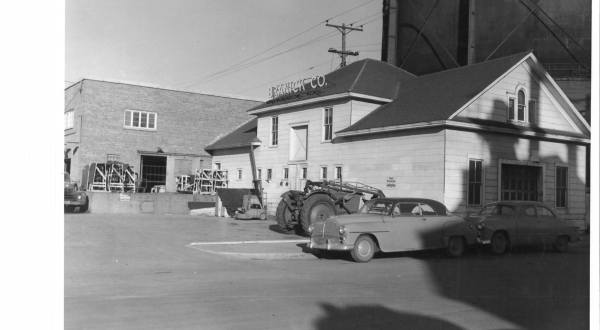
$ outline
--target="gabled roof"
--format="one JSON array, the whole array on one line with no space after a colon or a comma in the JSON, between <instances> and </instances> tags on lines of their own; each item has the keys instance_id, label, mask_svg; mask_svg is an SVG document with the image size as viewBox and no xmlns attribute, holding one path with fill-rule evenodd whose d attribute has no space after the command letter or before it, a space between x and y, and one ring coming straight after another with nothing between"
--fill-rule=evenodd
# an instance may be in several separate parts
<instances>
[{"instance_id":1,"label":"gabled roof","mask_svg":"<svg viewBox=\"0 0 600 330\"><path fill-rule=\"evenodd\" d=\"M509 70L524 59L531 52L525 52L509 56L466 66L425 75L406 81L394 100L378 108L351 126L338 132L339 133L363 130L376 128L442 120L447 120L460 108Z\"/></svg>"},{"instance_id":2,"label":"gabled roof","mask_svg":"<svg viewBox=\"0 0 600 330\"><path fill-rule=\"evenodd\" d=\"M253 118L235 129L233 131L222 137L205 147L205 150L209 152L215 150L236 148L250 146L250 142L251 142L256 138L257 134L257 118Z\"/></svg>"},{"instance_id":3,"label":"gabled roof","mask_svg":"<svg viewBox=\"0 0 600 330\"><path fill-rule=\"evenodd\" d=\"M277 105L284 105L299 101L309 100L315 98L346 93L354 93L388 99L393 99L403 83L416 78L416 76L391 64L371 59L363 59L325 75L326 86L316 89L311 89L309 93L305 91L283 96L269 101L250 109L249 111L259 110ZM306 83L307 90L310 83Z\"/></svg>"}]
</instances>

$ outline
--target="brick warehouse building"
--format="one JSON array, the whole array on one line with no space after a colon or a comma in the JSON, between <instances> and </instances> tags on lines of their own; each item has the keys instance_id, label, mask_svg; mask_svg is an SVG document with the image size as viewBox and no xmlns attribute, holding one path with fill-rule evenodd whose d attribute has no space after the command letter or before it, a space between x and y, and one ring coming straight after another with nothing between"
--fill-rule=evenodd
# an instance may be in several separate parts
<instances>
[{"instance_id":1,"label":"brick warehouse building","mask_svg":"<svg viewBox=\"0 0 600 330\"><path fill-rule=\"evenodd\" d=\"M122 83L84 79L65 89L65 107L64 111L65 127L64 134L65 170L70 173L73 180L81 183L89 165L95 162L100 163L113 159L129 164L139 174L140 186L149 188L153 185L161 183L166 186L166 191L176 191L175 176L182 174L189 174L198 169L211 167L211 157L203 149L217 136L232 129L249 118L246 110L260 104L256 101L172 90Z\"/></svg>"}]
</instances>

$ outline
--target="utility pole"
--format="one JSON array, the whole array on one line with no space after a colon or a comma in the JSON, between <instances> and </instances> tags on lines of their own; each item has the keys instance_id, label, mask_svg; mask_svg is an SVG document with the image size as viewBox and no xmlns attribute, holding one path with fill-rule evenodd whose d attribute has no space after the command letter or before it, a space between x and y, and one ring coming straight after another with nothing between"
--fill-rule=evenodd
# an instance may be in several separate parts
<instances>
[{"instance_id":1,"label":"utility pole","mask_svg":"<svg viewBox=\"0 0 600 330\"><path fill-rule=\"evenodd\" d=\"M342 37L342 50L337 50L334 48L329 48L328 52L335 53L339 54L341 58L341 62L340 67L346 66L346 58L348 55L355 56L359 55L359 51L346 51L346 35L353 31L363 31L363 24L359 27L355 27L351 24L346 26L344 22L342 25L329 24L326 20L326 26L335 28L341 33Z\"/></svg>"}]
</instances>

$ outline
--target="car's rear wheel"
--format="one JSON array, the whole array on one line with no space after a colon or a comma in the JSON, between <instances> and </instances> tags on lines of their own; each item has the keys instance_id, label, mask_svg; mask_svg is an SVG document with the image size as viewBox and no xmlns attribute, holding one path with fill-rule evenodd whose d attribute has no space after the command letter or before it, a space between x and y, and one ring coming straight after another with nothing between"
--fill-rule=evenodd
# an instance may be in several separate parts
<instances>
[{"instance_id":1,"label":"car's rear wheel","mask_svg":"<svg viewBox=\"0 0 600 330\"><path fill-rule=\"evenodd\" d=\"M557 237L553 245L555 250L558 252L566 252L568 249L569 239L568 237L563 235L564 236L561 236Z\"/></svg>"},{"instance_id":2,"label":"car's rear wheel","mask_svg":"<svg viewBox=\"0 0 600 330\"><path fill-rule=\"evenodd\" d=\"M507 250L509 245L509 241L508 238L504 232L495 232L492 237L491 240L491 252L494 254L499 255L504 254Z\"/></svg>"},{"instance_id":3,"label":"car's rear wheel","mask_svg":"<svg viewBox=\"0 0 600 330\"><path fill-rule=\"evenodd\" d=\"M466 244L464 238L460 236L453 236L449 238L447 248L447 253L452 257L459 257L463 255L465 251L466 247Z\"/></svg>"},{"instance_id":4,"label":"car's rear wheel","mask_svg":"<svg viewBox=\"0 0 600 330\"><path fill-rule=\"evenodd\" d=\"M366 262L370 261L373 257L377 247L375 243L371 237L367 235L360 235L357 239L352 250L351 251L351 255L354 261L359 262Z\"/></svg>"}]
</instances>

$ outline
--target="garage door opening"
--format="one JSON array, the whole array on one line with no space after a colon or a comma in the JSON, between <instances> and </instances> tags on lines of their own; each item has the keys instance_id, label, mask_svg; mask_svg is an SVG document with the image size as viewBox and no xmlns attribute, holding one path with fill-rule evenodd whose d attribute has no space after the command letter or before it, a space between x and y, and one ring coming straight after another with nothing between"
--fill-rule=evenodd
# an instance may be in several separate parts
<instances>
[{"instance_id":1,"label":"garage door opening","mask_svg":"<svg viewBox=\"0 0 600 330\"><path fill-rule=\"evenodd\" d=\"M144 192L150 192L152 188L157 185L166 185L166 168L167 160L166 156L154 156L142 155L140 164L141 170L141 182L139 187L143 189Z\"/></svg>"},{"instance_id":2,"label":"garage door opening","mask_svg":"<svg viewBox=\"0 0 600 330\"><path fill-rule=\"evenodd\" d=\"M542 168L537 166L528 166L520 165L502 164L501 175L501 200L508 200L535 201L542 201Z\"/></svg>"}]
</instances>

